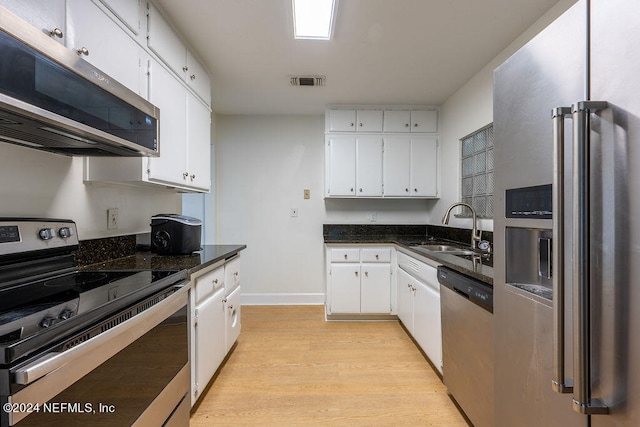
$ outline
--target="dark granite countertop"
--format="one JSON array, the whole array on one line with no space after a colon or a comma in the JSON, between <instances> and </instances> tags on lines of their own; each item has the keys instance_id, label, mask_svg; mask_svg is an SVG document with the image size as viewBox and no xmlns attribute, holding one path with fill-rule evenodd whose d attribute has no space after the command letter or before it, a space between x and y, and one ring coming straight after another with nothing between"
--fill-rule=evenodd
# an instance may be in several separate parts
<instances>
[{"instance_id":1,"label":"dark granite countertop","mask_svg":"<svg viewBox=\"0 0 640 427\"><path fill-rule=\"evenodd\" d=\"M473 256L462 256L413 248L423 244L436 244L443 243L448 244L469 245L458 240L443 238L442 230L433 230L433 226L407 226L357 225L353 226L347 225L324 225L324 244L394 244L417 258L423 257L489 284L493 285L493 255ZM457 229L457 233L467 238L471 230ZM445 237L451 237L451 231L447 228Z\"/></svg>"},{"instance_id":2,"label":"dark granite countertop","mask_svg":"<svg viewBox=\"0 0 640 427\"><path fill-rule=\"evenodd\" d=\"M83 267L83 269L90 270L186 270L189 275L234 255L246 248L246 245L204 245L202 250L188 255L161 255L149 252L138 252L133 255L93 264Z\"/></svg>"}]
</instances>

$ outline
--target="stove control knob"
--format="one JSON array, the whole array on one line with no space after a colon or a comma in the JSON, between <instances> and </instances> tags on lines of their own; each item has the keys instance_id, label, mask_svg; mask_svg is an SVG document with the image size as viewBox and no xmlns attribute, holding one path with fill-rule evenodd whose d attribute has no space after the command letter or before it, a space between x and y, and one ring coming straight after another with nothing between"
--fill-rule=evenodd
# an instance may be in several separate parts
<instances>
[{"instance_id":1,"label":"stove control knob","mask_svg":"<svg viewBox=\"0 0 640 427\"><path fill-rule=\"evenodd\" d=\"M71 237L73 233L71 228L69 227L63 227L59 229L58 232L59 237L63 238L64 239Z\"/></svg>"},{"instance_id":2,"label":"stove control knob","mask_svg":"<svg viewBox=\"0 0 640 427\"><path fill-rule=\"evenodd\" d=\"M49 240L54 238L55 236L55 230L52 228L44 228L39 230L38 235L42 240Z\"/></svg>"},{"instance_id":3,"label":"stove control knob","mask_svg":"<svg viewBox=\"0 0 640 427\"><path fill-rule=\"evenodd\" d=\"M47 316L41 320L40 325L40 326L44 328L48 328L53 325L56 319L54 317L50 316Z\"/></svg>"},{"instance_id":4,"label":"stove control knob","mask_svg":"<svg viewBox=\"0 0 640 427\"><path fill-rule=\"evenodd\" d=\"M64 309L59 315L59 319L62 320L66 320L72 317L74 314L73 310L68 309Z\"/></svg>"}]
</instances>

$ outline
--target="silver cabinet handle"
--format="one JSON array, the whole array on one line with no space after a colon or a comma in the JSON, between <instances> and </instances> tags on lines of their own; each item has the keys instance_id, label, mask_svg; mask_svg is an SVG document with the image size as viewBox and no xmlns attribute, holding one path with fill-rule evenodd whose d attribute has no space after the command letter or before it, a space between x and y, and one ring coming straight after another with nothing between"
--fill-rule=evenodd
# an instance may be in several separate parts
<instances>
[{"instance_id":1,"label":"silver cabinet handle","mask_svg":"<svg viewBox=\"0 0 640 427\"><path fill-rule=\"evenodd\" d=\"M187 72L188 70L188 65L187 67L186 65L182 67L183 72Z\"/></svg>"},{"instance_id":2,"label":"silver cabinet handle","mask_svg":"<svg viewBox=\"0 0 640 427\"><path fill-rule=\"evenodd\" d=\"M409 188L405 188L405 192L409 192Z\"/></svg>"},{"instance_id":3,"label":"silver cabinet handle","mask_svg":"<svg viewBox=\"0 0 640 427\"><path fill-rule=\"evenodd\" d=\"M195 74L191 74L193 75L190 75L190 78L192 81L196 79L196 75Z\"/></svg>"},{"instance_id":4,"label":"silver cabinet handle","mask_svg":"<svg viewBox=\"0 0 640 427\"><path fill-rule=\"evenodd\" d=\"M365 271L365 276L368 277L368 273L369 272Z\"/></svg>"},{"instance_id":5,"label":"silver cabinet handle","mask_svg":"<svg viewBox=\"0 0 640 427\"><path fill-rule=\"evenodd\" d=\"M598 110L607 109L607 102L591 101L576 102L572 107L573 125L573 224L574 228L573 245L575 252L573 256L573 329L574 374L573 407L575 411L586 415L607 414L609 409L604 403L591 397L591 382L590 355L591 337L590 319L591 315L590 306L590 171L590 131L589 114Z\"/></svg>"},{"instance_id":6,"label":"silver cabinet handle","mask_svg":"<svg viewBox=\"0 0 640 427\"><path fill-rule=\"evenodd\" d=\"M353 192L354 190L354 188L350 188L350 192Z\"/></svg>"},{"instance_id":7,"label":"silver cabinet handle","mask_svg":"<svg viewBox=\"0 0 640 427\"><path fill-rule=\"evenodd\" d=\"M350 127L354 127L355 123L354 125L354 122L351 122L350 125Z\"/></svg>"},{"instance_id":8,"label":"silver cabinet handle","mask_svg":"<svg viewBox=\"0 0 640 427\"><path fill-rule=\"evenodd\" d=\"M344 259L347 260L348 256L347 254L344 254Z\"/></svg>"},{"instance_id":9,"label":"silver cabinet handle","mask_svg":"<svg viewBox=\"0 0 640 427\"><path fill-rule=\"evenodd\" d=\"M407 123L406 122L405 127L410 127L410 125L411 124Z\"/></svg>"},{"instance_id":10,"label":"silver cabinet handle","mask_svg":"<svg viewBox=\"0 0 640 427\"><path fill-rule=\"evenodd\" d=\"M50 36L54 36L59 38L63 38L63 31L58 28L54 28L54 29L49 31Z\"/></svg>"},{"instance_id":11,"label":"silver cabinet handle","mask_svg":"<svg viewBox=\"0 0 640 427\"><path fill-rule=\"evenodd\" d=\"M358 277L359 274L357 270L355 273L356 278L357 277Z\"/></svg>"},{"instance_id":12,"label":"silver cabinet handle","mask_svg":"<svg viewBox=\"0 0 640 427\"><path fill-rule=\"evenodd\" d=\"M76 51L78 55L90 56L89 55L89 51L86 47L82 47Z\"/></svg>"},{"instance_id":13,"label":"silver cabinet handle","mask_svg":"<svg viewBox=\"0 0 640 427\"><path fill-rule=\"evenodd\" d=\"M196 177L195 173L194 175L193 173L190 177L192 182L193 181L194 181Z\"/></svg>"},{"instance_id":14,"label":"silver cabinet handle","mask_svg":"<svg viewBox=\"0 0 640 427\"><path fill-rule=\"evenodd\" d=\"M359 188L359 192L362 192L364 190L361 188Z\"/></svg>"},{"instance_id":15,"label":"silver cabinet handle","mask_svg":"<svg viewBox=\"0 0 640 427\"><path fill-rule=\"evenodd\" d=\"M559 393L573 393L573 380L566 380L564 371L565 359L565 321L564 314L565 302L564 261L564 149L564 134L565 130L564 118L571 118L571 107L559 107L552 110L553 136L553 149L554 153L553 162L552 209L553 213L552 218L553 229L552 240L552 258L553 272L552 276L553 290L553 368L552 389Z\"/></svg>"},{"instance_id":16,"label":"silver cabinet handle","mask_svg":"<svg viewBox=\"0 0 640 427\"><path fill-rule=\"evenodd\" d=\"M360 125L358 126L363 127L363 123L362 122L358 124Z\"/></svg>"},{"instance_id":17,"label":"silver cabinet handle","mask_svg":"<svg viewBox=\"0 0 640 427\"><path fill-rule=\"evenodd\" d=\"M183 174L183 178L186 179L189 175L189 173L188 172L184 172Z\"/></svg>"}]
</instances>

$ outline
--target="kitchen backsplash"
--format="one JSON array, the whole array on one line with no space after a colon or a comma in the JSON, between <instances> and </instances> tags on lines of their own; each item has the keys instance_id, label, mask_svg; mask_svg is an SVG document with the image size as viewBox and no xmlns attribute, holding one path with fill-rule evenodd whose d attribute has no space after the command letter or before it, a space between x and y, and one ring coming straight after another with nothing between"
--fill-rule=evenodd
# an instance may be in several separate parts
<instances>
[{"instance_id":1,"label":"kitchen backsplash","mask_svg":"<svg viewBox=\"0 0 640 427\"><path fill-rule=\"evenodd\" d=\"M385 225L377 224L373 225L367 224L323 224L323 235L326 241L338 242L342 240L355 243L378 240L382 238L392 241L399 241L417 243L425 241L430 238L458 242L466 245L470 240L471 229L449 227L434 225ZM483 231L482 238L493 243L493 233L490 231Z\"/></svg>"},{"instance_id":2,"label":"kitchen backsplash","mask_svg":"<svg viewBox=\"0 0 640 427\"><path fill-rule=\"evenodd\" d=\"M76 260L80 266L84 266L132 255L136 253L136 235L128 235L126 236L119 236L80 241L78 249L76 252Z\"/></svg>"}]
</instances>

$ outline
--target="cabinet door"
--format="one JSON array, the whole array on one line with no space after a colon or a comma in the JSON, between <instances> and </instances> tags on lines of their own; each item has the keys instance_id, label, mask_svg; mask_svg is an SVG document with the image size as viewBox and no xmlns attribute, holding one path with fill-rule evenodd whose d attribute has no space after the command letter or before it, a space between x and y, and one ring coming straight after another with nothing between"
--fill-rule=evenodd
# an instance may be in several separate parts
<instances>
[{"instance_id":1,"label":"cabinet door","mask_svg":"<svg viewBox=\"0 0 640 427\"><path fill-rule=\"evenodd\" d=\"M438 131L438 114L437 110L412 110L411 113L411 132L423 132L434 133Z\"/></svg>"},{"instance_id":2,"label":"cabinet door","mask_svg":"<svg viewBox=\"0 0 640 427\"><path fill-rule=\"evenodd\" d=\"M61 44L65 44L66 32L66 21L65 0L49 0L45 1L39 0L0 0L0 6L4 7L30 24L47 34L53 33L52 38ZM57 29L59 31L53 32Z\"/></svg>"},{"instance_id":3,"label":"cabinet door","mask_svg":"<svg viewBox=\"0 0 640 427\"><path fill-rule=\"evenodd\" d=\"M331 264L330 278L329 303L331 313L360 313L360 264Z\"/></svg>"},{"instance_id":4,"label":"cabinet door","mask_svg":"<svg viewBox=\"0 0 640 427\"><path fill-rule=\"evenodd\" d=\"M206 387L223 360L226 354L225 341L225 312L223 302L224 294L224 290L221 288L212 296L196 307L196 321L193 326L194 333L192 339L195 339L195 353L192 357L192 362L194 365L194 377L192 380L192 405Z\"/></svg>"},{"instance_id":5,"label":"cabinet door","mask_svg":"<svg viewBox=\"0 0 640 427\"><path fill-rule=\"evenodd\" d=\"M359 132L382 132L383 124L383 110L357 110L356 114L357 130Z\"/></svg>"},{"instance_id":6,"label":"cabinet door","mask_svg":"<svg viewBox=\"0 0 640 427\"><path fill-rule=\"evenodd\" d=\"M329 136L326 156L327 192L327 196L355 196L356 170L356 138L351 136Z\"/></svg>"},{"instance_id":7,"label":"cabinet door","mask_svg":"<svg viewBox=\"0 0 640 427\"><path fill-rule=\"evenodd\" d=\"M241 288L237 287L233 292L226 297L224 306L225 310L225 320L224 322L226 331L225 336L225 355L226 355L238 338L240 334L241 326Z\"/></svg>"},{"instance_id":8,"label":"cabinet door","mask_svg":"<svg viewBox=\"0 0 640 427\"><path fill-rule=\"evenodd\" d=\"M384 132L394 132L398 133L403 132L407 132L407 133L411 131L411 111L407 110L388 110L384 112Z\"/></svg>"},{"instance_id":9,"label":"cabinet door","mask_svg":"<svg viewBox=\"0 0 640 427\"><path fill-rule=\"evenodd\" d=\"M139 93L139 72L140 68L139 47L113 20L91 1L81 0L67 0L67 32L66 43L67 47L75 52L83 51L87 53L79 56L134 92Z\"/></svg>"},{"instance_id":10,"label":"cabinet door","mask_svg":"<svg viewBox=\"0 0 640 427\"><path fill-rule=\"evenodd\" d=\"M150 88L151 102L159 107L161 120L160 133L160 157L149 157L149 179L180 185L185 184L186 164L186 91L178 80L153 59L152 64Z\"/></svg>"},{"instance_id":11,"label":"cabinet door","mask_svg":"<svg viewBox=\"0 0 640 427\"><path fill-rule=\"evenodd\" d=\"M329 110L329 132L351 132L356 130L355 126L356 122L356 110L345 110L339 109L337 110Z\"/></svg>"},{"instance_id":12,"label":"cabinet door","mask_svg":"<svg viewBox=\"0 0 640 427\"><path fill-rule=\"evenodd\" d=\"M414 329L414 296L413 289L414 279L402 269L397 269L397 287L398 309L398 316L407 330L413 335Z\"/></svg>"},{"instance_id":13,"label":"cabinet door","mask_svg":"<svg viewBox=\"0 0 640 427\"><path fill-rule=\"evenodd\" d=\"M108 9L112 11L117 18L121 21L136 35L138 35L141 29L140 16L140 9L139 0L100 0Z\"/></svg>"},{"instance_id":14,"label":"cabinet door","mask_svg":"<svg viewBox=\"0 0 640 427\"><path fill-rule=\"evenodd\" d=\"M187 71L186 82L209 107L211 103L211 85L209 76L205 69L192 54L190 50L187 50Z\"/></svg>"},{"instance_id":15,"label":"cabinet door","mask_svg":"<svg viewBox=\"0 0 640 427\"><path fill-rule=\"evenodd\" d=\"M389 314L391 311L391 269L390 264L379 264L371 263L371 264L361 264L361 313Z\"/></svg>"},{"instance_id":16,"label":"cabinet door","mask_svg":"<svg viewBox=\"0 0 640 427\"><path fill-rule=\"evenodd\" d=\"M187 150L187 168L188 176L186 181L186 185L192 187L208 191L211 186L211 174L210 157L211 141L210 136L211 114L208 108L204 105L190 93L187 93Z\"/></svg>"},{"instance_id":17,"label":"cabinet door","mask_svg":"<svg viewBox=\"0 0 640 427\"><path fill-rule=\"evenodd\" d=\"M438 181L439 177L438 164L438 141L436 137L413 137L411 141L411 182L410 191L411 197L438 197Z\"/></svg>"},{"instance_id":18,"label":"cabinet door","mask_svg":"<svg viewBox=\"0 0 640 427\"><path fill-rule=\"evenodd\" d=\"M431 361L436 368L442 373L442 337L440 307L440 297L439 293L431 287L416 280L416 287L414 305L414 338Z\"/></svg>"},{"instance_id":19,"label":"cabinet door","mask_svg":"<svg viewBox=\"0 0 640 427\"><path fill-rule=\"evenodd\" d=\"M152 3L148 3L148 48L152 51L176 73L183 79L185 75L186 61L186 47L174 32L172 28Z\"/></svg>"},{"instance_id":20,"label":"cabinet door","mask_svg":"<svg viewBox=\"0 0 640 427\"><path fill-rule=\"evenodd\" d=\"M402 136L384 137L384 160L383 171L384 193L386 197L410 197L411 173L411 138Z\"/></svg>"},{"instance_id":21,"label":"cabinet door","mask_svg":"<svg viewBox=\"0 0 640 427\"><path fill-rule=\"evenodd\" d=\"M361 136L357 138L356 180L357 191L356 196L362 197L373 196L382 196L382 175L383 153L383 141L381 137L377 136Z\"/></svg>"}]
</instances>

